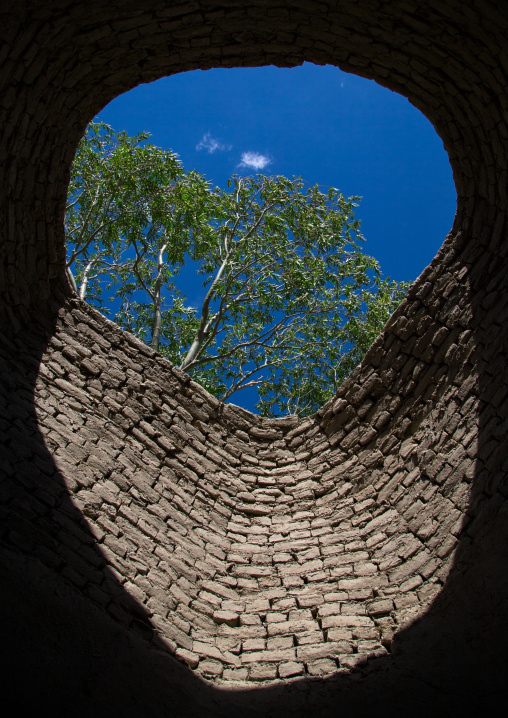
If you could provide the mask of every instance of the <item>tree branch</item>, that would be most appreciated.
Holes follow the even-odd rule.
[[[138,267],[142,257],[139,253],[136,241],[134,239],[133,244],[136,254],[136,258],[133,264],[133,271],[137,277],[141,284],[143,288],[148,294],[153,302],[154,296],[152,292],[145,283],[142,277]]]
[[[154,284],[153,301],[155,317],[153,334],[152,335],[151,348],[158,352],[161,327],[162,321],[161,308],[161,289],[164,265],[164,254],[167,247],[167,243],[161,247],[158,256],[158,273]]]
[[[273,366],[273,363],[265,362],[264,364],[245,374],[242,371],[239,381],[233,383],[230,387],[225,393],[221,399],[224,402],[232,396],[232,394],[241,389],[251,386],[259,385],[263,381],[262,377],[260,380],[244,383],[244,381],[252,376],[259,371],[263,369],[268,367]]]
[[[83,277],[80,288],[79,293],[80,299],[85,300],[89,280],[89,276],[91,271],[95,265],[99,262],[102,256],[103,255],[99,254],[90,261],[86,267],[83,273]]]
[[[207,337],[206,332],[206,326],[209,313],[209,306],[214,294],[216,286],[220,280],[223,273],[227,265],[229,256],[227,255],[223,261],[206,295],[202,306],[200,323],[194,339],[186,356],[180,367],[183,370],[188,370],[195,358],[200,353],[200,349],[203,342]]]

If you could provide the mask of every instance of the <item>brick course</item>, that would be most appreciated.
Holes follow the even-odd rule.
[[[1,109],[3,121],[2,164],[0,293],[2,518],[1,539],[6,551],[34,559],[123,630],[166,652],[206,680],[227,685],[311,681],[360,671],[360,682],[369,680],[369,666],[396,664],[398,653],[423,684],[437,654],[435,635],[448,635],[459,604],[464,623],[446,643],[449,651],[463,630],[466,648],[456,650],[466,662],[472,646],[499,656],[507,618],[498,608],[508,591],[501,567],[506,559],[506,355],[506,190],[508,130],[506,124],[506,7],[502,3],[444,0],[419,4],[409,0],[331,3],[254,3],[213,7],[208,3],[115,3],[93,0],[86,3],[36,3],[31,11],[5,9]],[[294,66],[304,61],[336,64],[406,95],[433,122],[448,151],[457,189],[458,207],[453,229],[358,367],[329,403],[310,418],[266,420],[231,405],[223,406],[175,367],[72,295],[63,271],[64,245],[62,216],[68,166],[85,125],[107,101],[138,83],[192,68],[266,65]],[[496,671],[480,674],[480,695],[495,687]],[[449,687],[455,685],[454,670],[447,666]]]

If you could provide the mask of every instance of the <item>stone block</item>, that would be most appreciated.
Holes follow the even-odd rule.
[[[232,611],[222,610],[214,611],[212,615],[213,620],[218,624],[222,624],[224,623],[230,626],[235,626],[239,625],[239,615]]]
[[[337,666],[335,660],[331,659],[322,659],[318,660],[307,662],[307,667],[308,673],[312,676],[323,676],[328,675],[333,673],[337,670]]]
[[[372,616],[375,617],[388,614],[393,610],[393,601],[390,599],[381,599],[381,600],[370,603],[367,608],[367,612]]]
[[[255,638],[249,639],[243,642],[242,647],[243,652],[254,651],[263,651],[265,648],[265,640],[261,638]],[[266,646],[270,649],[281,648],[286,648],[290,646],[282,645],[272,645],[274,644]]]
[[[293,636],[276,636],[267,639],[266,644],[266,648],[269,650],[275,650],[292,648],[294,644]]]
[[[298,646],[297,651],[297,658],[303,661],[311,661],[324,658],[332,658],[338,655],[348,653],[350,652],[350,644],[346,642],[334,642],[328,641],[323,643]]]
[[[273,664],[260,663],[252,666],[249,671],[249,680],[256,681],[274,680],[277,676],[277,665]]]
[[[268,663],[278,663],[282,661],[290,661],[296,657],[296,653],[294,648],[267,650],[257,652],[243,653],[241,656],[241,661],[243,665],[254,663],[259,663],[263,662]]]
[[[268,635],[272,636],[288,634],[293,634],[319,630],[319,624],[315,621],[303,620],[305,621],[284,621],[277,623],[268,624],[267,629]]]
[[[218,661],[213,660],[209,659],[206,659],[199,662],[199,671],[206,677],[215,678],[219,678],[223,673],[224,668],[223,664]]]
[[[299,663],[292,661],[280,664],[278,669],[279,677],[285,679],[305,675],[305,667],[303,663]]]
[[[366,616],[333,615],[324,618],[322,622],[322,629],[364,626],[373,626],[374,624],[373,620]]]
[[[233,669],[229,668],[225,668],[222,675],[223,679],[227,681],[232,681],[245,682],[248,678],[249,672],[248,668],[237,668]]]
[[[186,663],[189,667],[194,669],[198,666],[199,662],[199,655],[188,650],[181,648],[177,648],[175,652],[175,656],[179,659]]]

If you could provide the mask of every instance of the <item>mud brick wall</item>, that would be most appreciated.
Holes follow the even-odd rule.
[[[1,558],[2,636],[11,667],[6,684],[21,706],[49,705],[57,715],[88,715],[253,715],[337,715],[347,709],[353,715],[401,715],[462,710],[469,716],[488,709],[490,699],[505,691],[507,623],[507,397],[508,244],[506,232],[508,9],[502,2],[382,0],[330,2],[174,3],[55,2],[2,5],[2,165],[0,295]],[[448,151],[458,193],[456,222],[435,259],[422,274],[361,363],[331,401],[312,417],[267,420],[217,401],[175,367],[72,295],[64,275],[63,209],[70,161],[86,124],[111,98],[139,83],[186,69],[273,64],[290,67],[304,61],[335,64],[404,94],[432,120]]]

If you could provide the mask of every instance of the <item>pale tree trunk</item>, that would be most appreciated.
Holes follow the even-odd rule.
[[[75,292],[79,295],[80,299],[85,300],[91,271],[100,258],[100,255],[90,261],[86,267],[84,271],[82,281],[80,286],[78,290],[75,278],[71,269],[69,265],[66,266],[67,275],[73,288]]]
[[[161,297],[162,275],[164,267],[164,253],[168,244],[164,244],[159,253],[158,260],[158,274],[155,283],[153,295],[152,294],[154,309],[154,328],[151,343],[151,348],[158,352],[160,340],[160,335],[162,322],[161,303]]]
[[[78,294],[78,290],[75,278],[70,268],[67,264],[66,269],[67,276],[73,289],[76,294]]]
[[[154,300],[154,317],[155,315],[154,328],[151,343],[151,348],[158,352],[160,340],[160,335],[162,320],[160,305],[160,301]]]
[[[188,352],[180,367],[184,371],[191,367],[194,361],[197,357],[202,346],[208,337],[208,329],[209,306],[215,292],[215,288],[228,264],[229,256],[227,254],[213,281],[208,291],[202,306],[200,323],[194,339]]]
[[[85,300],[86,296],[91,272],[96,263],[100,260],[100,256],[96,257],[89,262],[84,271],[82,280],[79,292],[80,299]]]
[[[198,329],[190,348],[179,369],[190,371],[198,359],[203,345],[207,346],[216,334],[218,329],[218,322],[213,328],[214,320],[218,320],[218,314],[209,321],[209,305],[215,293],[216,286],[230,263],[234,249],[247,241],[257,230],[266,214],[276,203],[271,203],[264,208],[254,223],[243,236],[235,242],[234,237],[242,215],[239,208],[240,204],[239,195],[242,184],[241,179],[237,186],[236,199],[237,210],[235,222],[230,230],[230,241],[225,236],[224,243],[224,259],[208,291],[202,306],[201,317]]]

